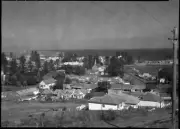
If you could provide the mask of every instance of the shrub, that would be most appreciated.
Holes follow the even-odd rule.
[[[116,119],[117,115],[115,111],[109,110],[107,111],[103,111],[101,115],[101,119],[107,121],[111,121]]]

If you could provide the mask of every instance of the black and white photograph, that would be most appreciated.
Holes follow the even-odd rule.
[[[2,1],[1,11],[1,108],[1,127],[65,127],[132,128],[156,128],[179,129],[179,71],[179,0],[153,1],[51,1],[28,1]]]

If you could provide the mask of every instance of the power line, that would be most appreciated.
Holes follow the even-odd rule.
[[[167,28],[169,31],[172,29],[167,26],[164,26],[158,19],[151,14],[141,5],[136,3],[137,7],[138,6],[143,10],[150,16],[163,27]]]
[[[139,4],[136,3],[137,7],[138,6],[143,10],[151,17],[157,22],[164,28],[166,28],[170,31],[172,29],[168,27],[163,25],[158,19],[151,14],[143,7]],[[112,14],[115,14],[115,12],[113,12],[101,6],[93,1],[90,3],[92,3],[102,8],[106,11]],[[163,35],[167,38],[169,37],[167,35]]]

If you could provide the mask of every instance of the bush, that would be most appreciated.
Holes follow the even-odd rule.
[[[116,119],[117,115],[115,111],[109,110],[107,111],[103,111],[101,115],[101,119],[107,121],[111,121]]]

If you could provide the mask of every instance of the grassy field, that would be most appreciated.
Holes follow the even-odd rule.
[[[28,88],[36,87],[38,85],[33,85],[25,87],[19,87],[14,85],[10,85],[6,86],[2,85],[4,86],[1,86],[1,91],[4,92],[11,91],[15,91],[22,90]]]

